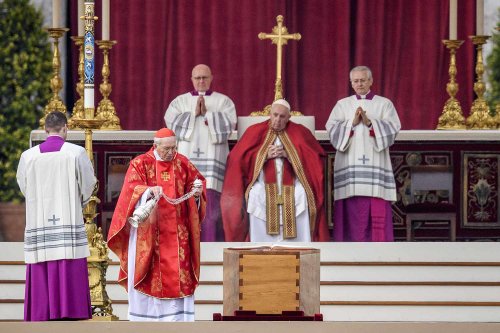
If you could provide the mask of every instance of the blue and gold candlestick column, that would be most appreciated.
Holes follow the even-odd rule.
[[[93,320],[114,320],[119,319],[112,312],[112,304],[106,290],[106,272],[110,261],[108,255],[108,248],[104,239],[101,228],[98,228],[94,221],[97,215],[97,205],[101,202],[97,197],[98,186],[97,184],[88,204],[84,207],[83,212],[90,252],[90,256],[87,258],[91,303]],[[89,157],[94,165],[93,157],[92,142],[92,129],[98,129],[105,121],[95,118],[94,97],[94,70],[95,66],[94,59],[94,24],[97,19],[94,15],[94,1],[86,0],[84,4],[85,8],[85,32],[83,45],[84,49],[84,119],[75,120],[75,124],[79,127],[85,129],[85,148]]]
[[[94,119],[95,114],[94,97],[95,49],[95,39],[94,30],[95,22],[98,18],[94,14],[94,1],[85,1],[84,5],[85,7],[85,31],[83,48],[84,46],[84,111],[85,119],[89,120]]]

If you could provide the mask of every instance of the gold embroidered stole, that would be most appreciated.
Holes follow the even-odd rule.
[[[294,175],[292,167],[286,158],[283,162],[283,169],[281,187],[281,193],[279,193],[279,186],[277,182],[277,167],[275,158],[266,162],[263,171],[264,171],[266,200],[266,225],[267,233],[271,235],[278,235],[280,231],[280,210],[283,220],[283,238],[293,238],[297,237],[297,232],[295,215]]]

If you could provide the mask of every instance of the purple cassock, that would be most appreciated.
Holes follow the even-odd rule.
[[[207,195],[207,201],[206,214],[205,218],[201,224],[201,241],[206,242],[224,241],[224,234],[222,226],[222,218],[220,205],[220,201],[221,193],[211,189],[207,189],[206,193]]]
[[[24,310],[24,321],[72,320],[90,319],[92,315],[89,285],[87,263],[86,257],[79,259],[57,260],[27,265]],[[59,151],[64,143],[64,139],[58,136],[49,136],[44,143],[39,145],[41,153],[53,152]]]
[[[359,196],[335,201],[334,208],[334,241],[359,242],[388,242],[394,239],[393,233],[392,210],[390,202],[379,198]]]

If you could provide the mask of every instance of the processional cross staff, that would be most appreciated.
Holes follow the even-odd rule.
[[[284,16],[280,15],[276,17],[277,22],[277,26],[273,26],[272,33],[264,33],[262,32],[257,35],[260,40],[271,39],[272,44],[277,44],[277,64],[276,73],[275,92],[275,96],[274,100],[283,98],[282,83],[281,75],[282,59],[282,47],[288,43],[288,40],[300,40],[301,36],[300,33],[296,33],[292,34],[288,33],[287,27],[283,25],[283,17]]]

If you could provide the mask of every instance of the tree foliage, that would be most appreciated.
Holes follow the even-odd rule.
[[[491,41],[493,44],[493,48],[490,54],[487,59],[488,69],[488,73],[489,81],[491,85],[491,89],[487,93],[486,97],[491,110],[495,110],[496,105],[500,103],[500,31],[496,31],[493,35]],[[497,27],[500,27],[500,7],[498,10],[498,20]]]
[[[47,33],[43,28],[43,15],[27,0],[1,0],[0,5],[0,201],[6,202],[13,201],[21,201],[22,197],[16,181],[16,172],[19,159],[22,152],[29,147],[30,131],[38,127],[38,122],[50,97],[51,56],[51,49]]]

